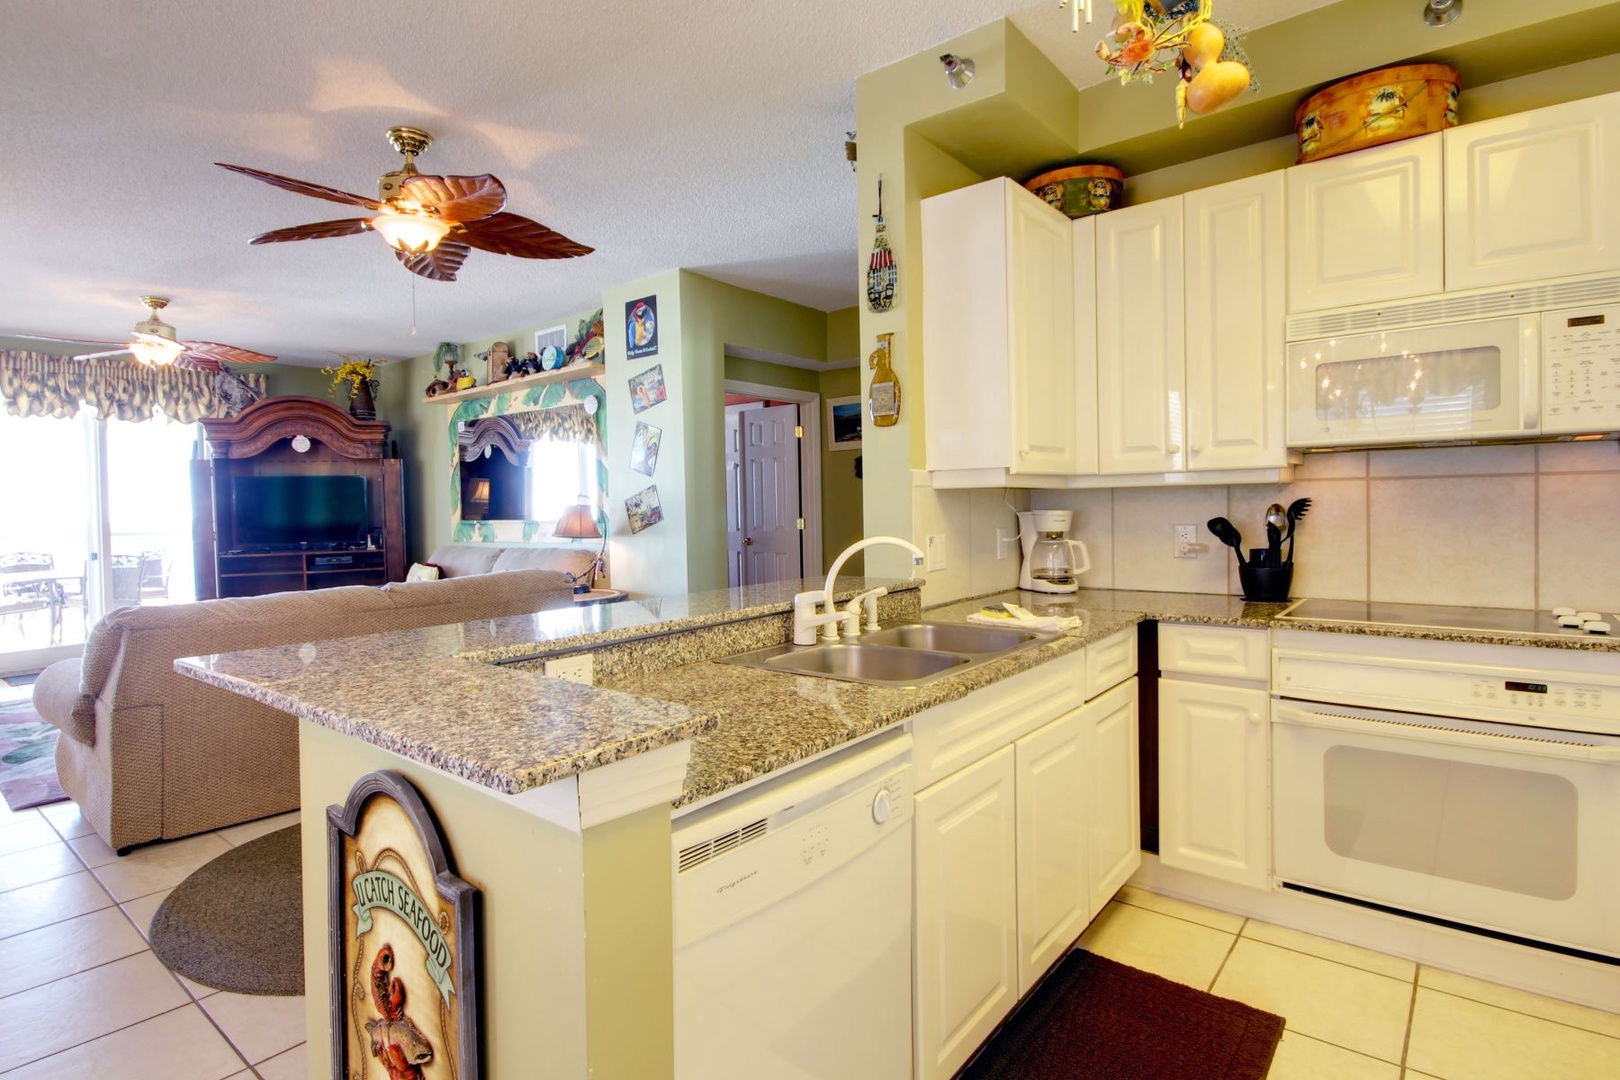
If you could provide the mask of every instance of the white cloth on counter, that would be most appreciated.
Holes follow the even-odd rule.
[[[1039,632],[1059,632],[1079,628],[1083,621],[1077,616],[1039,616],[1016,604],[1003,602],[1000,610],[989,606],[967,616],[966,621],[972,624],[1003,627],[1012,626]]]

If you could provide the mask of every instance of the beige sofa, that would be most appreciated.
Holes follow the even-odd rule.
[[[441,546],[426,561],[440,566],[444,577],[458,577],[476,574],[495,573],[521,569],[544,569],[558,571],[576,578],[586,576],[597,553],[597,541],[588,546],[550,547],[523,547],[473,543],[458,543]]]
[[[561,570],[517,569],[510,573],[455,574],[447,580],[363,586],[113,610],[92,629],[82,658],[54,663],[39,676],[34,693],[36,711],[63,731],[56,753],[58,780],[97,833],[114,849],[193,834],[298,808],[299,792],[296,722],[287,714],[178,674],[172,664],[182,657],[516,615],[571,604],[571,586]],[[462,552],[435,552],[455,565]]]

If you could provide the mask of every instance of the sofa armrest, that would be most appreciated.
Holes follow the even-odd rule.
[[[35,710],[41,717],[75,740],[86,745],[94,745],[95,737],[94,697],[90,697],[87,709],[81,709],[81,661],[76,657],[51,664],[42,671],[35,682],[32,699]]]

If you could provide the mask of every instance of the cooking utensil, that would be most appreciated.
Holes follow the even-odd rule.
[[[1266,566],[1275,567],[1282,565],[1281,546],[1284,529],[1290,524],[1283,506],[1274,502],[1267,509],[1265,518],[1268,543]]]
[[[1221,517],[1216,517],[1209,520],[1206,525],[1211,534],[1235,551],[1240,565],[1246,565],[1242,550],[1242,540],[1241,535],[1228,519]]]
[[[1295,526],[1299,520],[1305,516],[1312,504],[1312,500],[1306,497],[1292,501],[1287,508],[1286,514],[1289,524],[1286,538],[1288,542],[1288,552],[1287,561],[1292,564],[1294,547],[1293,539]]]

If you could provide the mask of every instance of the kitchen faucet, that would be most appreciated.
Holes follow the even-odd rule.
[[[905,548],[913,554],[913,567],[920,564],[924,553],[908,541],[894,536],[877,536],[857,541],[840,553],[831,566],[823,590],[798,593],[794,598],[793,644],[798,645],[816,644],[818,627],[825,641],[838,641],[838,623],[843,622],[847,635],[854,636],[860,632],[859,604],[864,600],[869,604],[869,621],[875,622],[875,607],[877,598],[886,594],[886,588],[878,587],[855,597],[844,612],[838,611],[833,596],[837,574],[849,557],[869,546],[889,544]],[[825,611],[817,612],[817,605],[825,602]]]

